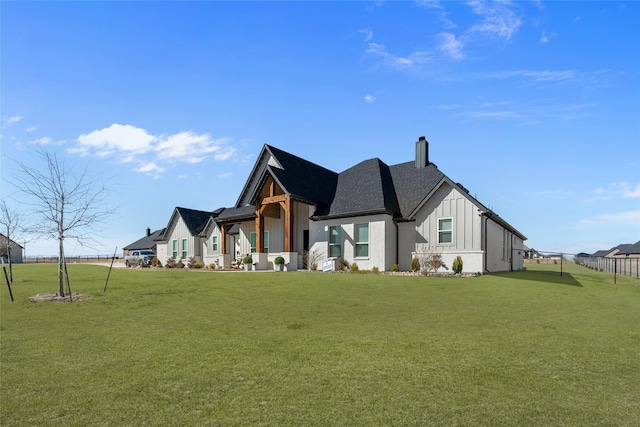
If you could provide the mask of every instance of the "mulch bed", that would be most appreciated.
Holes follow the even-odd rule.
[[[73,302],[91,299],[93,298],[93,294],[82,294],[75,292],[73,292],[70,299],[70,295],[66,295],[62,298],[58,293],[38,294],[29,298],[31,302]]]

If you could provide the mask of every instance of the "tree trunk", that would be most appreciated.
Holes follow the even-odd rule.
[[[59,249],[58,272],[58,292],[60,297],[65,297],[64,284],[63,276],[64,258],[64,251],[63,240],[61,237],[59,240]]]

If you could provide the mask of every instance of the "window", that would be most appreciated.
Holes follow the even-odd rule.
[[[175,259],[177,258],[177,240],[173,240],[172,243],[172,258]]]
[[[212,236],[212,250],[213,252],[217,252],[218,250],[218,236],[214,236],[216,235]]]
[[[453,239],[452,238],[452,219],[450,218],[438,219],[438,244],[448,243],[452,243]]]
[[[187,239],[182,239],[182,259],[187,259]]]
[[[251,231],[250,236],[251,252],[254,253],[257,251],[256,242],[256,233]],[[263,236],[264,246],[264,250],[267,254],[269,252],[268,247],[269,249],[269,232],[265,231]]]
[[[355,257],[369,257],[369,224],[355,224]]]
[[[341,250],[341,230],[340,226],[330,226],[329,229],[329,257],[342,257]]]

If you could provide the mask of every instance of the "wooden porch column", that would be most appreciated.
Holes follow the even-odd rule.
[[[259,207],[256,211],[256,221],[255,225],[256,233],[256,253],[264,253],[264,217],[262,213],[262,209]]]
[[[293,217],[291,197],[287,197],[284,202],[285,220],[285,225],[284,229],[285,235],[285,252],[293,252]]]
[[[227,250],[226,246],[227,236],[226,224],[221,224],[221,241],[222,249],[221,253],[224,255],[227,254]]]

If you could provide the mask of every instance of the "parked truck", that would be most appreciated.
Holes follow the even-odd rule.
[[[126,267],[137,266],[143,267],[150,266],[152,261],[156,256],[155,252],[148,250],[137,250],[130,252],[132,253],[124,258]]]

